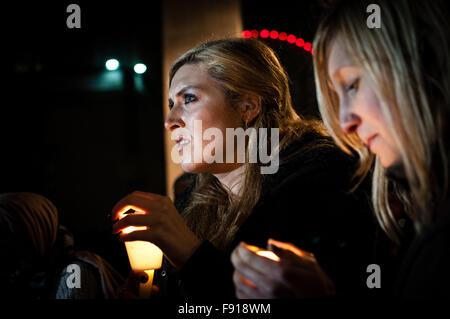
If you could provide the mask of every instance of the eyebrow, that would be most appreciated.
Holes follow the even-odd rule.
[[[182,95],[186,91],[190,89],[198,89],[202,90],[202,87],[193,85],[189,85],[187,86],[186,86],[179,91],[176,95],[176,97],[178,97]],[[169,107],[171,103],[172,104],[173,104],[173,100],[169,97],[168,99],[169,103]]]
[[[336,70],[335,71],[332,75],[332,78],[339,79],[343,77],[340,74],[342,70],[342,69],[351,68],[358,68],[358,66],[350,65],[344,65],[340,67]]]
[[[334,78],[335,79],[339,79],[341,78],[340,74],[342,67],[339,67],[332,75],[330,79]]]
[[[189,86],[186,86],[179,91],[176,95],[177,97],[180,96],[186,91],[190,89],[201,89],[199,90],[203,89],[199,86],[191,85],[187,85]]]

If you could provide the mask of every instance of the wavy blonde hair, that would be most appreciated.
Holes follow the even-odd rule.
[[[378,1],[381,14],[381,29],[371,29],[367,27],[366,20],[370,14],[365,11],[371,1],[341,1],[331,10],[321,22],[313,41],[315,81],[320,112],[327,128],[339,146],[347,152],[354,151],[358,152],[360,157],[360,166],[356,174],[362,178],[373,169],[372,198],[375,213],[379,223],[391,239],[399,243],[401,239],[401,231],[397,224],[390,205],[393,195],[403,202],[406,211],[412,219],[418,231],[431,224],[438,206],[447,195],[448,173],[448,150],[446,132],[450,103],[450,81],[448,24],[445,4],[438,0],[433,2],[409,0]],[[331,43],[339,36],[348,52],[374,83],[374,89],[380,101],[381,109],[399,148],[403,169],[408,184],[406,188],[389,178],[387,170],[382,167],[377,157],[372,156],[355,133],[345,135],[339,125],[339,99],[336,93],[329,87],[328,58]]]
[[[325,129],[319,121],[308,121],[301,118],[292,107],[288,76],[272,49],[260,41],[253,39],[243,39],[237,38],[206,42],[186,52],[175,61],[170,70],[169,79],[170,84],[176,72],[184,65],[201,63],[205,65],[209,76],[221,86],[230,107],[235,107],[246,95],[256,96],[261,102],[261,111],[248,126],[256,128],[257,133],[259,128],[279,128],[280,140],[279,147],[280,151],[304,133],[314,131],[323,135],[327,134]],[[238,197],[233,196],[224,188],[216,177],[209,173],[201,173],[197,175],[197,182],[189,204],[182,213],[187,224],[200,239],[206,239],[210,241],[218,248],[224,250],[228,248],[240,226],[250,214],[260,197],[264,178],[260,171],[261,163],[254,163],[246,162],[244,182],[242,188],[244,192]]]

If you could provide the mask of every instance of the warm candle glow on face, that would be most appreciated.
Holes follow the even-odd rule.
[[[279,262],[280,260],[280,259],[276,254],[269,250],[265,250],[260,248],[256,246],[245,244],[246,247],[250,250],[258,255],[276,262]]]

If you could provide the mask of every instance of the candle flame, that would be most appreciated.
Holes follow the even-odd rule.
[[[281,261],[280,260],[280,259],[276,254],[271,251],[265,250],[262,250],[257,252],[257,254],[261,256],[277,262]]]
[[[248,249],[253,252],[260,256],[264,257],[273,261],[278,262],[280,261],[280,259],[276,254],[269,250],[265,250],[253,245],[245,244]]]

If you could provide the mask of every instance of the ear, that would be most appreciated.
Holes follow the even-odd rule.
[[[253,95],[247,95],[242,101],[240,104],[241,119],[242,117],[243,122],[248,123],[252,122],[258,115],[262,110],[262,106],[261,99],[259,96]]]

